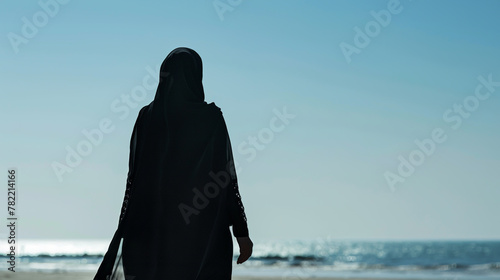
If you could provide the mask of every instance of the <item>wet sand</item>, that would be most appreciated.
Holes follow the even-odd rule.
[[[71,280],[92,280],[94,273],[84,272],[54,272],[50,273],[44,272],[0,272],[0,279],[5,280]],[[283,280],[283,277],[274,277],[240,276],[233,276],[232,280]],[[319,278],[315,277],[310,279],[335,280],[372,280],[378,278],[367,279],[369,278]],[[391,279],[392,280],[399,280],[397,279]],[[403,279],[406,280],[412,280],[410,279]]]

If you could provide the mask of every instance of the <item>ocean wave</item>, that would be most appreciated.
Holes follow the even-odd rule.
[[[366,271],[411,273],[415,272],[432,273],[456,273],[479,274],[490,273],[500,276],[500,241],[494,241],[432,242],[428,241],[400,242],[354,242],[323,240],[319,241],[297,241],[257,243],[255,247],[253,256],[243,265],[247,268],[270,268],[285,269],[302,268],[329,271],[365,272]],[[25,242],[21,252],[17,256],[22,266],[27,269],[42,270],[62,269],[67,270],[95,270],[102,259],[108,245],[106,241],[63,241],[59,242],[52,240],[48,242],[38,240],[34,242]],[[8,257],[3,253],[0,257],[0,267],[4,266]],[[238,257],[236,245],[234,259]]]
[[[255,265],[256,262],[258,266],[296,267],[322,267],[333,270],[342,271],[362,271],[366,270],[399,271],[496,271],[500,272],[500,262],[476,264],[450,263],[446,264],[407,265],[399,265],[379,263],[345,262],[338,262],[330,263],[324,262],[322,258],[313,257],[305,259],[291,257],[291,258],[276,256],[269,256],[265,257],[253,257],[248,261]]]

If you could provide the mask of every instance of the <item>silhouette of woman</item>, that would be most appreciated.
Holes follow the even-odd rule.
[[[180,280],[231,279],[233,248],[232,238],[229,229],[230,225],[241,249],[237,263],[243,263],[251,256],[253,244],[249,237],[246,217],[239,191],[229,135],[221,110],[214,103],[206,104],[202,82],[202,60],[195,51],[188,48],[176,48],[165,58],[160,71],[160,80],[154,100],[140,110],[133,131],[130,144],[129,170],[127,180],[127,185],[118,227],[94,279],[99,280],[122,279],[131,280],[176,279]]]

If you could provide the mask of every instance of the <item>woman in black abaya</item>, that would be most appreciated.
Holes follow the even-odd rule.
[[[154,100],[140,110],[131,138],[129,168],[125,197],[118,227],[96,275],[94,280],[122,279],[147,280],[165,279],[192,280],[217,279],[231,279],[233,246],[230,225],[241,249],[237,263],[245,262],[252,253],[252,243],[249,237],[245,213],[239,192],[229,136],[221,110],[213,103],[207,104],[204,100],[204,92],[202,82],[202,60],[195,51],[187,48],[177,48],[168,55],[161,66],[160,81]]]

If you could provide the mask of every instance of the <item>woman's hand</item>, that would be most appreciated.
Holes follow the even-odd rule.
[[[249,259],[252,254],[253,247],[253,243],[249,237],[236,237],[237,241],[239,245],[240,250],[240,254],[237,260],[237,264],[240,264],[244,262]]]

